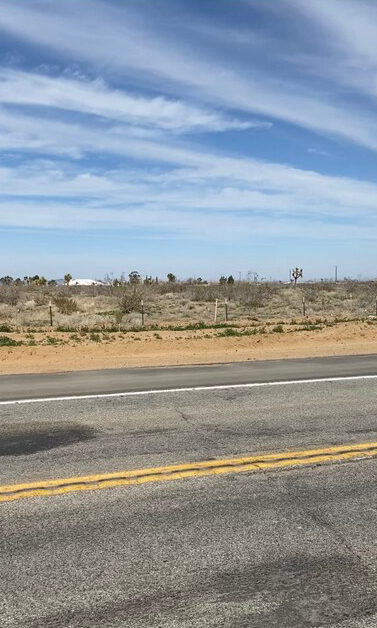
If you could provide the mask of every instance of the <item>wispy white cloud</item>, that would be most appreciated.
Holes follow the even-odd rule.
[[[180,133],[195,131],[203,132],[249,129],[255,127],[270,127],[272,123],[256,120],[242,120],[224,115],[221,112],[198,107],[187,103],[171,100],[161,96],[148,98],[109,88],[102,78],[94,80],[71,80],[64,77],[50,77],[39,74],[5,69],[0,71],[0,103],[5,104],[48,107],[85,114],[100,116],[107,119],[125,122],[131,125],[143,126]]]
[[[200,156],[182,150],[177,154],[175,166],[166,173],[159,168],[150,168],[85,171],[80,164],[49,160],[28,163],[17,169],[0,167],[0,186],[7,199],[0,204],[0,226],[66,229],[143,229],[146,225],[157,233],[169,233],[181,238],[192,237],[207,240],[243,240],[253,234],[288,235],[308,234],[311,238],[328,239],[376,238],[377,234],[373,226],[377,217],[377,185],[341,177],[332,177],[277,164],[223,157],[207,153]]]
[[[288,122],[307,130],[377,150],[377,131],[374,114],[366,104],[344,98],[343,67],[323,68],[324,79],[336,76],[333,87],[311,80],[318,72],[321,56],[305,50],[292,71],[291,50],[283,40],[247,29],[232,29],[232,59],[218,55],[217,47],[227,32],[223,26],[201,28],[201,35],[208,34],[207,46],[195,44],[195,21],[187,28],[179,21],[176,34],[159,29],[148,16],[139,14],[136,3],[110,6],[98,0],[86,0],[84,24],[80,18],[83,6],[75,0],[40,2],[32,0],[2,0],[0,23],[4,30],[49,53],[50,61],[58,51],[60,62],[28,71],[16,67],[0,69],[0,150],[17,154],[16,165],[0,166],[0,188],[5,199],[0,202],[0,227],[145,230],[187,238],[242,242],[258,234],[277,237],[298,236],[322,239],[376,239],[377,184],[347,177],[331,176],[279,163],[237,155],[233,145],[206,143],[205,132],[249,131],[254,126],[270,126],[272,120]],[[347,42],[336,9],[332,15],[321,0],[316,11],[301,10],[296,0],[282,0],[274,10],[281,16],[284,8],[290,7],[290,16],[301,14],[314,31],[325,32],[326,21],[339,33],[339,41]],[[71,67],[73,60],[79,63],[77,72],[62,72],[62,67]],[[309,147],[308,153],[326,155],[327,151]],[[338,58],[338,51],[326,49],[324,53]],[[372,68],[373,52],[368,48],[368,63]],[[187,134],[202,133],[195,143]],[[344,6],[355,6],[350,0],[344,0]],[[351,52],[360,61],[361,51]],[[251,37],[253,55],[248,57]],[[102,165],[92,165],[99,156]]]
[[[284,0],[285,5],[307,20],[312,29],[316,30],[318,41],[322,35],[325,45],[316,50],[315,54],[297,55],[296,61],[303,64],[308,72],[312,71],[323,79],[327,77],[338,84],[339,88],[344,87],[356,89],[356,93],[377,96],[377,54],[376,39],[377,7],[375,3],[367,0],[317,0],[313,2],[301,2],[301,0]]]
[[[221,60],[204,48],[198,49],[196,42],[189,39],[183,23],[174,35],[164,32],[143,14],[124,6],[108,8],[107,4],[98,0],[91,0],[86,3],[85,23],[80,19],[81,7],[77,2],[66,0],[63,4],[55,1],[45,5],[24,0],[3,0],[0,24],[5,30],[37,44],[65,53],[68,58],[81,59],[107,71],[120,73],[136,82],[142,77],[142,84],[161,87],[181,97],[188,94],[209,103],[283,120],[321,133],[337,135],[375,150],[377,146],[377,136],[373,112],[343,100],[341,94],[310,84],[296,76],[294,80],[281,72],[276,60],[287,52],[284,42],[271,50],[261,44],[251,62],[247,53],[233,59],[231,64]],[[269,60],[271,68],[268,72],[257,61],[262,53],[264,61]],[[279,9],[281,16],[285,16],[286,3],[282,2]]]
[[[320,156],[328,156],[329,154],[328,152],[314,147],[311,147],[307,149],[307,152],[313,154]]]
[[[329,223],[325,231],[322,221],[313,217],[309,220],[299,222],[293,217],[284,218],[277,216],[273,222],[267,218],[241,214],[235,221],[234,216],[227,214],[219,216],[198,213],[194,211],[179,212],[153,207],[130,207],[125,211],[121,209],[110,209],[106,207],[81,207],[79,213],[76,206],[70,206],[66,204],[50,203],[46,206],[19,201],[11,205],[7,202],[0,202],[0,224],[4,227],[63,230],[120,229],[126,230],[130,233],[140,231],[146,239],[151,234],[182,239],[192,239],[215,242],[243,242],[260,235],[279,238],[286,237],[304,237],[321,240],[347,240],[357,238],[364,240],[376,240],[377,236],[369,224],[355,225],[338,225]]]

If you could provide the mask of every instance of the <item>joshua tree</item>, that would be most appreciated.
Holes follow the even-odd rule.
[[[225,285],[227,282],[227,278],[225,276],[221,276],[219,280],[219,284],[221,285]]]
[[[175,283],[176,281],[176,276],[172,273],[168,273],[167,277],[168,281],[169,282],[171,283]]]
[[[64,280],[67,285],[69,285],[72,279],[72,275],[69,273],[68,273],[64,276]]]
[[[300,269],[297,267],[291,271],[291,275],[294,281],[295,286],[296,285],[298,279],[303,277],[303,269]]]
[[[132,284],[139,284],[141,281],[141,277],[138,271],[133,271],[129,273],[129,282]]]
[[[230,284],[234,284],[234,280],[235,281],[232,275],[230,275],[227,280],[227,283]]]

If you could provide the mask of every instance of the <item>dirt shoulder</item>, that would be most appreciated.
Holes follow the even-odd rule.
[[[12,346],[0,346],[0,374],[55,372],[111,368],[216,363],[256,360],[377,353],[377,321],[339,323],[323,326],[310,325],[293,328],[288,325],[259,329],[236,328],[232,331],[222,330],[169,331],[110,334],[102,333],[81,336],[77,334],[44,332],[32,334],[5,334],[14,342],[23,344]]]

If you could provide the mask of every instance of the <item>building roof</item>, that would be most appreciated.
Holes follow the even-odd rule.
[[[71,280],[69,285],[73,286],[75,285],[82,286],[99,285],[103,285],[103,282],[98,280],[93,279],[89,279],[75,278]]]

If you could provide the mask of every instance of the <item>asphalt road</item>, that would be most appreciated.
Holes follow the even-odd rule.
[[[282,380],[377,374],[377,355],[363,355],[359,356],[340,356],[310,359],[276,360],[196,366],[112,369],[107,370],[0,376],[0,401],[57,396],[104,394],[151,389],[159,389],[201,386],[240,384],[255,382],[278,381]]]
[[[274,470],[197,477],[49,497],[33,497],[0,504],[0,625],[5,628],[90,628],[151,627],[304,628],[308,627],[373,628],[377,626],[377,539],[376,459],[355,460]],[[377,441],[376,379],[361,379],[264,387],[167,393],[149,396],[84,399],[0,406],[0,485],[38,481],[264,453],[282,452]],[[362,359],[368,375],[377,374],[376,358]],[[315,378],[319,364],[315,360],[310,377]],[[284,380],[293,378],[291,362]],[[272,363],[283,372],[285,363]],[[352,375],[360,375],[354,361]]]

